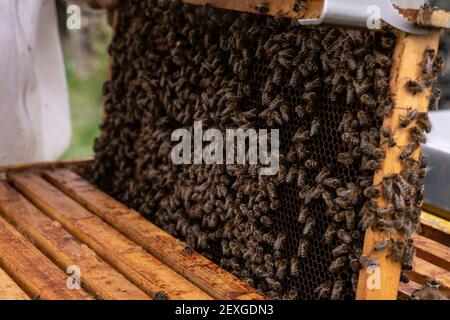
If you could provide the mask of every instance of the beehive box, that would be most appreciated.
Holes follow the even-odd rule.
[[[410,270],[414,251],[410,238],[419,222],[424,159],[419,160],[420,146],[428,129],[426,110],[437,101],[433,87],[440,62],[435,60],[439,36],[437,32],[424,36],[412,36],[386,28],[382,31],[366,31],[327,27],[303,28],[290,18],[317,14],[320,1],[308,1],[294,11],[295,3],[277,1],[263,5],[252,1],[236,3],[216,1],[214,6],[255,12],[250,14],[170,1],[141,2],[121,2],[114,40],[109,50],[112,56],[111,80],[105,85],[106,111],[102,134],[96,145],[96,161],[89,176],[104,190],[141,213],[163,229],[186,242],[196,250],[269,296],[288,299],[341,298],[379,298],[380,290],[367,288],[367,267],[380,266],[383,298],[396,298],[401,266]],[[195,120],[201,120],[206,126],[224,131],[229,128],[280,128],[280,173],[271,178],[255,175],[255,166],[196,165],[176,167],[170,160],[172,131],[181,128],[191,130]]]
[[[8,181],[43,213],[62,224],[63,228],[83,242],[148,296],[158,298],[161,290],[171,298],[188,298],[176,293],[178,286],[189,285],[166,270],[149,276],[147,256],[131,261],[127,253],[112,255],[117,250],[98,245],[112,239],[113,230],[98,232],[99,218],[89,218],[85,227],[83,215],[97,215],[171,269],[185,277],[202,291],[215,298],[261,298],[248,284],[272,298],[297,299],[396,299],[398,291],[401,265],[411,264],[411,259],[391,259],[392,248],[375,252],[373,247],[388,236],[414,250],[398,230],[389,233],[380,229],[380,218],[367,229],[360,229],[361,220],[368,217],[362,210],[374,201],[372,210],[380,213],[389,202],[381,196],[371,199],[365,196],[376,191],[365,188],[374,186],[385,195],[381,183],[388,175],[405,176],[405,163],[415,164],[413,160],[400,161],[399,157],[407,148],[411,139],[409,129],[422,124],[414,120],[404,129],[399,124],[413,111],[426,112],[432,96],[433,74],[423,73],[424,62],[437,47],[438,33],[420,37],[389,30],[374,32],[323,27],[311,29],[293,25],[285,16],[313,16],[320,12],[319,1],[306,1],[297,13],[290,1],[272,1],[268,8],[256,2],[212,2],[217,7],[254,12],[249,15],[205,7],[196,7],[168,1],[139,2],[123,1],[118,11],[115,39],[111,47],[111,80],[105,86],[105,116],[101,138],[96,142],[96,163],[82,171],[83,176],[187,244],[176,244],[176,240],[71,172],[32,168],[10,171]],[[202,119],[209,125],[223,130],[230,127],[281,128],[282,174],[261,178],[254,174],[251,167],[197,166],[175,166],[170,163],[170,133],[177,128],[190,128],[194,119]],[[428,275],[437,277],[448,290],[448,234],[423,224],[426,235],[415,238],[418,256],[415,260],[416,269],[408,273],[413,281],[399,287],[403,295],[410,295]],[[23,288],[34,295],[43,277],[29,278],[30,270],[15,272],[14,266],[22,257],[12,256],[5,248],[1,267]],[[366,261],[376,260],[382,275],[380,289],[367,287],[368,265],[359,266],[361,253]],[[419,178],[414,197],[408,198],[412,230],[416,229],[421,194]],[[0,204],[11,223],[35,242],[39,234],[29,234],[12,211],[6,209],[10,199],[7,195]],[[64,253],[64,248],[47,249],[48,242],[41,240],[36,245],[62,269],[68,264],[55,259]],[[380,134],[382,126],[392,132],[396,146]],[[419,160],[419,149],[401,158]],[[327,230],[340,233],[328,242],[324,237]],[[100,286],[106,299],[110,286]],[[226,268],[232,275],[217,267],[206,258]],[[4,194],[15,194],[6,184]],[[299,169],[304,171],[305,180],[299,179]],[[421,87],[429,75],[431,83]],[[98,287],[86,287],[90,294]],[[266,17],[266,12],[277,17]]]
[[[59,300],[64,299],[220,299],[265,299],[251,288],[209,260],[194,252],[184,243],[174,238],[143,218],[139,214],[113,199],[77,174],[93,161],[77,161],[60,163],[37,164],[0,168],[0,300],[41,299]],[[421,225],[422,233],[414,237],[417,253],[414,270],[408,273],[412,281],[399,285],[399,299],[408,299],[430,276],[442,282],[442,289],[448,290],[450,283],[448,276],[450,265],[449,249],[450,245],[450,226],[448,222],[423,212]],[[80,276],[81,289],[74,289],[74,278]]]

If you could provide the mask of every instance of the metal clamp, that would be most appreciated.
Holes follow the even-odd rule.
[[[394,6],[390,0],[324,0],[323,10],[319,19],[300,19],[299,23],[303,25],[312,25],[327,24],[361,28],[369,28],[369,22],[373,17],[374,11],[371,9],[377,9],[381,20],[395,28],[410,34],[423,35],[431,33],[430,29],[421,28],[402,15]],[[417,7],[418,1],[412,1],[410,0],[406,3],[412,7]]]

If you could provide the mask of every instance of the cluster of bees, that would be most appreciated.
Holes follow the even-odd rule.
[[[144,215],[163,229],[186,242],[186,254],[195,249],[270,297],[278,299],[343,299],[354,298],[360,267],[377,263],[362,255],[363,233],[367,227],[406,231],[408,235],[417,227],[423,175],[426,171],[424,161],[415,161],[411,156],[418,145],[423,142],[423,131],[429,131],[429,124],[425,114],[410,112],[402,121],[405,130],[409,130],[414,146],[397,146],[392,132],[382,127],[384,117],[392,113],[393,105],[388,83],[395,37],[391,31],[378,32],[329,28],[305,28],[281,16],[269,17],[262,14],[245,14],[215,9],[209,6],[192,6],[169,0],[121,1],[120,16],[110,51],[112,58],[111,80],[104,85],[105,113],[101,136],[95,143],[96,161],[88,174],[101,188]],[[192,129],[194,121],[202,121],[203,125],[224,130],[230,128],[279,128],[281,133],[280,170],[276,176],[259,176],[259,165],[174,165],[170,158],[172,131],[179,128]],[[381,186],[373,186],[374,172],[381,168],[386,145],[405,148],[402,160],[405,165],[402,173],[385,178]],[[404,242],[388,239],[374,250],[392,250],[391,256],[408,265],[411,240],[406,236]],[[385,208],[377,208],[376,199],[382,196],[393,203]],[[416,80],[419,87],[430,86],[434,83]],[[396,217],[392,223],[385,218],[392,214]],[[436,68],[434,56],[431,69],[432,76]],[[424,64],[424,80],[430,66]]]

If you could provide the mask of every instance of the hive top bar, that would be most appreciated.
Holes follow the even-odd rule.
[[[197,5],[203,5],[208,4],[218,8],[253,13],[272,15],[280,15],[291,18],[298,19],[300,23],[309,25],[326,24],[367,28],[371,28],[371,21],[377,18],[402,31],[413,34],[426,34],[430,32],[429,28],[450,28],[450,14],[444,11],[430,8],[419,9],[425,4],[424,0],[419,1],[411,0],[361,0],[356,2],[352,0],[305,0],[301,1],[295,0],[288,1],[276,0],[262,2],[258,0],[231,1],[219,0],[184,0],[182,2]]]

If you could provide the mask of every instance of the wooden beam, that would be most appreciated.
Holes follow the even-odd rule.
[[[426,277],[430,277],[436,279],[442,283],[441,288],[444,292],[445,291],[450,294],[450,272],[439,267],[433,264],[418,257],[416,257],[414,263],[414,270],[408,272],[409,277],[414,281],[421,284],[425,283]]]
[[[421,228],[422,230],[421,235],[427,238],[431,239],[440,243],[450,248],[450,221],[441,218],[423,211],[422,210],[421,221]]]
[[[267,15],[275,16],[279,14],[289,18],[298,19],[311,19],[318,18],[322,11],[324,3],[323,0],[310,0],[298,1],[303,3],[301,9],[297,12],[293,10],[296,0],[183,0],[184,3],[196,5],[203,5],[208,4],[217,8],[237,11],[251,13],[257,13],[256,7],[262,4],[266,4],[268,9]]]
[[[145,251],[109,225],[101,219],[84,208],[35,173],[30,172],[10,173],[8,176],[13,185],[18,189],[36,206],[53,219],[57,221],[74,236],[84,242],[103,259],[119,271],[134,284],[146,293],[153,297],[162,290],[169,299],[184,300],[207,300],[212,298],[184,278]]]
[[[400,283],[399,288],[399,298],[403,299],[407,299],[411,298],[412,293],[416,290],[421,288],[421,285],[415,282],[410,280],[408,283]]]
[[[4,270],[0,269],[0,300],[30,300],[30,299],[26,293],[8,276]]]
[[[50,162],[32,163],[16,164],[4,166],[0,166],[0,174],[9,171],[20,171],[34,169],[44,169],[67,168],[82,168],[93,163],[94,158],[88,158],[84,159],[63,161]]]
[[[90,299],[89,295],[81,289],[77,290],[72,290],[67,287],[67,282],[68,276],[56,266],[17,231],[2,218],[0,218],[0,267],[5,270],[24,291],[31,297],[47,300],[83,300]]]
[[[95,213],[146,250],[178,272],[186,277],[192,282],[217,299],[265,299],[253,289],[232,275],[209,260],[195,252],[191,254],[186,253],[184,244],[145,219],[137,212],[128,208],[112,198],[70,170],[60,169],[53,171],[45,171],[44,177],[75,200],[86,208]]]
[[[439,39],[439,32],[435,32],[429,35],[423,36],[407,35],[403,33],[398,33],[397,45],[394,52],[390,86],[395,100],[395,107],[391,116],[385,118],[383,126],[395,133],[395,138],[398,146],[408,145],[409,139],[408,130],[398,130],[401,117],[405,116],[408,111],[406,108],[416,109],[420,112],[428,112],[430,89],[413,96],[406,88],[407,81],[411,79],[419,79],[421,72],[421,64],[426,49],[438,49]],[[363,300],[393,300],[397,298],[398,288],[401,269],[401,265],[388,259],[386,250],[382,252],[374,252],[373,248],[378,241],[386,238],[387,234],[376,230],[368,229],[365,235],[363,254],[371,257],[379,261],[380,267],[381,286],[377,288],[368,288],[368,282],[372,274],[365,268],[361,269],[356,298]],[[379,185],[384,177],[393,174],[400,173],[403,167],[398,157],[403,150],[398,147],[388,148],[388,143],[383,143],[386,155],[382,169],[376,172],[374,179],[374,185]],[[377,204],[381,207],[386,205],[381,197]],[[413,155],[417,160],[421,150],[417,150]]]
[[[443,245],[439,243],[421,236],[417,235],[413,237],[415,247],[416,247],[418,257],[446,270],[450,273],[450,248]]]
[[[124,277],[110,266],[100,259],[93,251],[73,237],[58,223],[49,218],[30,203],[7,183],[0,181],[0,211],[4,217],[26,236],[43,252],[56,264],[63,270],[67,270],[69,266],[76,266],[80,268],[81,282],[82,287],[98,298],[108,300],[147,300],[151,298],[131,283]]]

